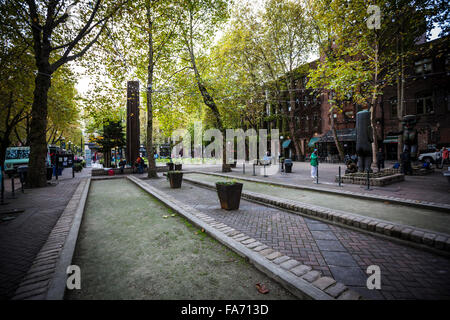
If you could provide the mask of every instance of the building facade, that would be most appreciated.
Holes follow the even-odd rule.
[[[404,100],[404,110],[403,115],[417,115],[418,145],[419,152],[432,149],[450,146],[450,54],[449,45],[450,37],[446,37],[418,45],[416,53],[405,71]],[[320,157],[324,160],[333,161],[338,161],[338,153],[331,130],[330,105],[328,101],[331,97],[332,92],[318,92],[306,88],[307,72],[299,73],[295,85],[295,134],[303,155],[309,155],[313,148],[318,148]],[[376,109],[376,129],[378,144],[384,151],[387,159],[397,159],[398,134],[401,128],[397,107],[397,85],[385,87]],[[289,90],[284,90],[276,105],[266,103],[266,128],[279,128],[282,139],[281,155],[285,157],[294,158],[293,139],[288,129],[286,117],[279,117],[286,114],[286,110],[290,111]],[[355,153],[356,135],[355,130],[356,120],[356,113],[364,109],[361,106],[349,101],[344,103],[342,112],[332,114],[336,130],[345,154],[351,155]],[[316,62],[311,62],[308,67],[313,68]],[[278,113],[278,117],[270,116]]]

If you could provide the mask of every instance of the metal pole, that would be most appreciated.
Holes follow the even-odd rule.
[[[245,176],[245,160],[243,163],[243,173]]]
[[[76,177],[75,176],[74,168],[74,164],[72,164],[72,178]]]
[[[57,181],[58,179],[58,157],[56,157],[55,168],[55,177]]]
[[[255,170],[255,166],[256,166],[254,162],[253,165],[253,176],[256,176]]]
[[[338,177],[339,181],[339,186],[341,186],[341,166],[339,166],[339,179]]]
[[[370,171],[368,168],[367,173],[367,190],[370,190],[370,175],[369,171]]]

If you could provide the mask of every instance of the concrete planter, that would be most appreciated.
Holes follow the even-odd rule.
[[[170,183],[170,187],[173,188],[181,188],[183,173],[181,172],[176,172],[172,171],[172,172],[169,171],[167,175],[168,178]]]
[[[235,182],[237,183],[228,184],[220,183],[216,183],[216,187],[220,203],[222,209],[229,210],[235,210],[239,209],[240,202],[243,184]]]

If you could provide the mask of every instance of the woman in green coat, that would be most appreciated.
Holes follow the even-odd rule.
[[[311,155],[311,162],[310,160],[311,168],[311,178],[316,179],[317,177],[318,160],[318,156],[317,153],[318,153],[317,149],[314,149],[314,151]]]

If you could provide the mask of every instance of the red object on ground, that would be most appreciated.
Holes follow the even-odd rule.
[[[114,170],[110,169],[108,171],[108,175],[110,176],[114,176]]]

